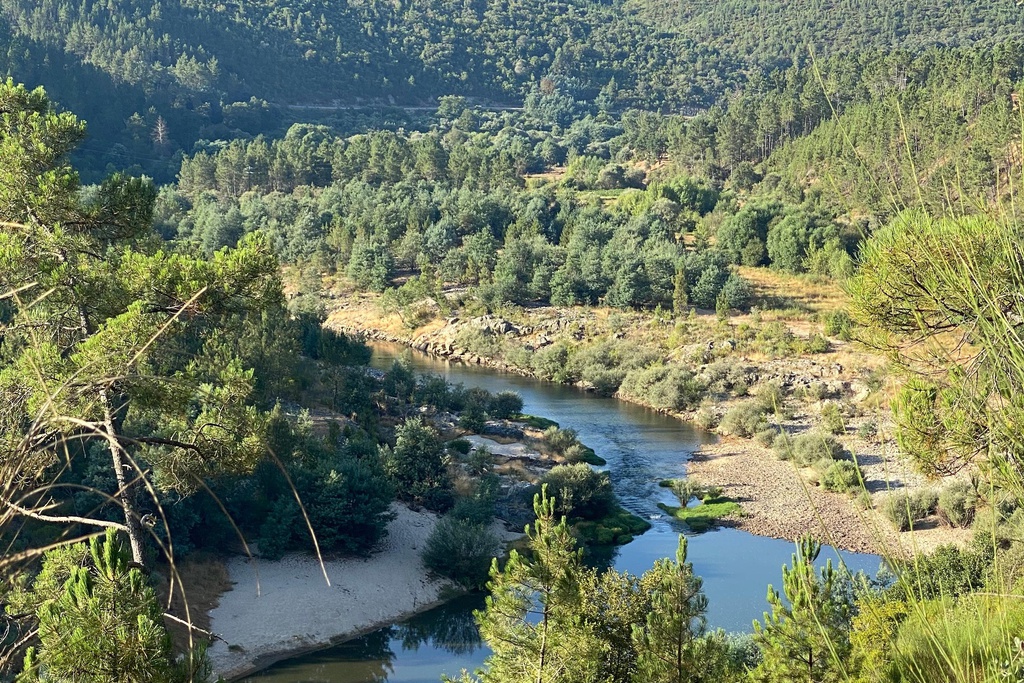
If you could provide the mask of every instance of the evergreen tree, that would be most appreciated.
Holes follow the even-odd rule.
[[[681,260],[676,266],[676,270],[673,282],[673,311],[677,317],[687,312],[689,301],[688,285],[686,273],[685,261]]]
[[[131,556],[118,539],[114,530],[108,528],[105,537],[93,537],[88,544],[78,544],[47,553],[33,593],[22,597],[34,602],[38,619],[38,645],[29,650],[18,683],[169,683],[206,680],[205,672],[200,669],[189,670],[189,663],[202,661],[196,657],[181,663],[172,662],[170,640],[164,626],[156,595],[140,569],[130,565]]]
[[[263,415],[251,404],[255,373],[226,345],[205,346],[229,328],[238,336],[264,311],[284,308],[277,260],[263,240],[248,239],[235,251],[222,251],[205,261],[156,249],[150,224],[155,194],[149,182],[115,175],[84,197],[66,158],[84,134],[84,127],[72,114],[54,112],[43,90],[30,91],[9,81],[0,86],[0,290],[13,295],[0,363],[0,448],[39,478],[70,457],[106,457],[116,488],[106,492],[121,508],[122,523],[101,514],[91,519],[36,511],[15,502],[26,490],[5,492],[7,507],[40,521],[117,528],[127,532],[134,562],[144,562],[145,515],[137,496],[144,489],[155,499],[154,487],[194,491],[198,479],[215,472],[248,470],[262,454]],[[40,483],[26,476],[19,484],[27,487]]]
[[[817,574],[813,565],[821,550],[821,545],[808,535],[797,543],[797,553],[792,556],[792,567],[783,567],[783,582],[784,596],[769,585],[767,599],[773,612],[764,614],[764,624],[754,621],[755,639],[763,653],[762,663],[754,673],[756,680],[774,683],[828,683],[846,680],[845,663],[850,651],[849,641],[851,606],[840,585],[840,576],[829,561]]]
[[[484,609],[476,614],[482,637],[493,650],[482,676],[483,683],[581,683],[594,681],[602,656],[602,644],[582,615],[580,581],[582,572],[581,555],[564,517],[556,521],[556,505],[545,488],[534,498],[535,523],[527,528],[530,558],[513,550],[503,569],[495,559],[491,571],[490,592]]]
[[[721,634],[706,634],[706,616],[708,601],[702,590],[702,579],[693,573],[692,564],[686,561],[687,542],[685,537],[680,536],[675,561],[664,559],[657,561],[655,565],[642,579],[642,586],[651,591],[651,606],[644,625],[634,630],[634,643],[637,650],[637,671],[632,680],[636,683],[714,683],[722,678],[726,667],[726,647]]]

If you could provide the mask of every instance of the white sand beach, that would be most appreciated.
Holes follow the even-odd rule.
[[[228,680],[242,676],[291,654],[331,644],[428,608],[438,603],[449,582],[429,577],[421,561],[421,552],[437,520],[436,516],[426,511],[415,512],[400,504],[393,504],[392,511],[396,514],[381,550],[368,558],[329,559],[325,564],[330,586],[325,580],[320,564],[313,555],[290,555],[277,562],[233,558],[227,565],[233,587],[220,598],[219,604],[210,614],[213,632],[223,638],[210,648],[209,655],[215,672]]]

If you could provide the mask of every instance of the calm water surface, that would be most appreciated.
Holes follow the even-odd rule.
[[[761,617],[766,608],[765,594],[768,583],[781,584],[781,566],[789,562],[795,547],[790,542],[760,537],[735,529],[721,529],[698,535],[689,534],[683,524],[665,517],[656,503],[678,504],[669,490],[658,486],[660,480],[684,475],[687,457],[699,446],[715,438],[686,423],[616,399],[598,397],[576,389],[472,366],[452,364],[390,344],[374,344],[373,366],[387,370],[398,356],[408,359],[417,371],[444,375],[449,381],[492,391],[513,390],[523,396],[524,412],[556,420],[562,427],[576,428],[581,440],[605,459],[617,494],[627,509],[652,521],[653,528],[616,552],[609,562],[618,570],[639,574],[650,568],[658,558],[674,557],[680,533],[689,535],[688,558],[702,577],[710,604],[709,625],[732,631],[750,631],[752,620]],[[467,597],[329,650],[283,662],[250,679],[254,683],[438,683],[442,674],[457,675],[462,669],[473,670],[482,664],[488,652],[480,642],[470,612],[483,604],[481,597]],[[877,572],[880,562],[878,556],[843,552],[827,547],[822,550],[822,559],[843,560],[852,571]]]

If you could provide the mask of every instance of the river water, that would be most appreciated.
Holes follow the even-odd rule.
[[[598,397],[573,388],[475,366],[450,363],[392,344],[374,344],[373,366],[387,370],[396,358],[406,358],[417,371],[442,375],[454,383],[481,387],[493,392],[511,390],[522,395],[525,413],[546,417],[577,430],[581,441],[606,460],[614,488],[625,508],[652,521],[653,528],[629,544],[618,548],[609,563],[618,570],[639,574],[650,568],[658,558],[674,557],[680,533],[688,534],[688,559],[702,578],[710,604],[708,619],[710,627],[746,633],[767,608],[765,597],[768,583],[781,584],[781,567],[789,562],[795,546],[790,542],[756,536],[740,530],[724,528],[693,536],[683,524],[665,516],[656,503],[678,504],[670,490],[657,486],[660,480],[683,476],[687,458],[699,445],[711,442],[715,437],[679,420],[617,399]],[[488,652],[480,642],[472,618],[472,610],[482,606],[481,596],[467,596],[431,611],[328,650],[283,662],[247,680],[257,683],[438,683],[442,675],[456,676],[463,669],[471,671],[483,664]],[[844,561],[851,570],[874,574],[880,567],[879,556],[844,552],[825,546],[820,560]]]

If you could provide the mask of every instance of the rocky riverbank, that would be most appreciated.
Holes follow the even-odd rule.
[[[928,522],[911,534],[897,532],[877,510],[863,506],[849,495],[828,492],[818,486],[813,472],[800,470],[753,440],[728,438],[693,455],[689,473],[705,484],[724,488],[727,496],[740,502],[745,515],[728,523],[756,534],[789,540],[810,532],[838,547],[852,551],[900,553],[932,548],[942,543],[964,541],[967,532]],[[594,309],[547,309],[529,312],[526,322],[493,316],[438,318],[415,330],[406,329],[399,317],[383,315],[371,297],[359,295],[342,300],[327,322],[334,328],[373,340],[396,343],[449,360],[530,376],[535,373],[513,364],[466,347],[461,341],[481,336],[532,352],[555,343],[584,343],[602,328],[601,313]],[[888,429],[889,415],[862,377],[878,359],[855,353],[843,344],[838,352],[780,358],[743,358],[736,361],[746,366],[745,382],[776,382],[794,394],[811,390],[838,397],[857,409],[858,414],[848,418],[847,433],[839,440],[859,460],[874,507],[894,488],[926,486],[926,482],[899,456]],[[823,401],[803,403],[781,426],[793,434],[814,428]],[[743,398],[732,397],[704,406],[717,420]],[[614,338],[627,338],[639,328],[645,331],[654,324],[634,316],[633,329],[614,332]],[[874,433],[870,438],[858,436],[858,428],[870,422]],[[704,342],[709,347],[733,344],[730,339]],[[693,420],[695,413],[671,413],[680,419]],[[644,404],[633,397],[620,395],[621,399]]]

